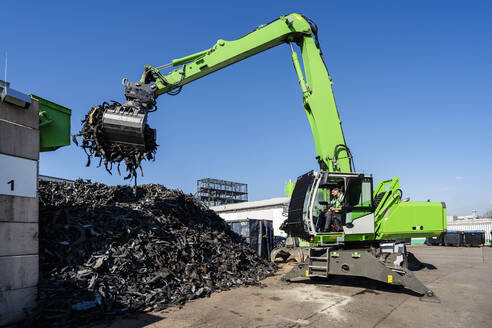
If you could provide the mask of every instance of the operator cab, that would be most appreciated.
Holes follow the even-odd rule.
[[[373,198],[373,184],[372,175],[357,173],[319,172],[311,171],[298,178],[290,201],[286,228],[288,233],[294,237],[299,237],[307,240],[311,236],[323,234],[353,234],[374,233]]]

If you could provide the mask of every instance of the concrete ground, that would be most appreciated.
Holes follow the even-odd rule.
[[[492,247],[462,248],[415,245],[408,248],[423,262],[429,264],[426,268],[415,272],[416,276],[442,299],[440,304],[423,302],[414,294],[405,290],[363,279],[334,278],[321,283],[315,283],[308,280],[292,283],[281,282],[279,278],[289,265],[284,265],[277,276],[266,279],[263,287],[244,287],[225,292],[213,294],[210,298],[195,300],[188,303],[181,309],[173,308],[157,313],[142,314],[97,326],[130,328],[143,327],[256,327],[260,328],[287,327],[438,327],[492,327]]]

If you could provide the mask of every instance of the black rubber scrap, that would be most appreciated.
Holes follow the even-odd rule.
[[[103,128],[103,115],[106,110],[123,106],[119,103],[114,101],[110,104],[106,102],[92,108],[82,121],[82,127],[78,134],[72,136],[73,143],[83,148],[87,156],[87,161],[86,166],[90,166],[92,159],[99,159],[98,166],[104,164],[106,170],[112,175],[113,164],[117,166],[117,170],[120,174],[120,166],[123,161],[127,172],[125,179],[135,179],[136,184],[137,172],[137,168],[144,174],[140,163],[144,160],[155,160],[155,156],[158,145],[156,143],[155,136],[147,123],[144,128],[144,138],[145,146],[142,150],[129,144],[119,143],[114,143],[106,140]],[[81,139],[79,144],[78,136]]]
[[[130,186],[110,186],[78,180],[74,183],[63,183],[40,181],[39,186],[40,218],[40,267],[39,306],[25,324],[40,327],[60,327],[87,324],[100,319],[110,319],[121,314],[138,311],[158,311],[174,305],[181,305],[190,300],[242,285],[256,285],[263,279],[275,272],[274,265],[260,258],[239,235],[235,234],[224,221],[192,196],[154,184],[139,186],[135,197]]]

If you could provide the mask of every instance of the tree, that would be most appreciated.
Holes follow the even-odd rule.
[[[484,218],[492,218],[492,209],[490,210],[489,210],[482,215],[481,217]]]

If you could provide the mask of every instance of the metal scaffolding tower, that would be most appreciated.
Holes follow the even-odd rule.
[[[197,188],[196,197],[208,206],[214,206],[248,201],[248,191],[247,184],[222,180],[216,179],[206,178],[204,179],[197,180]]]

